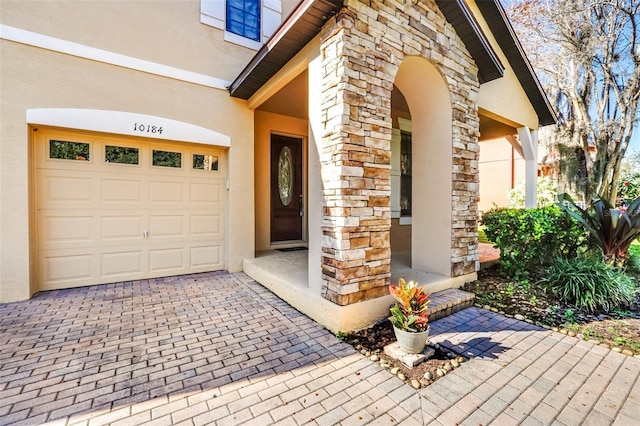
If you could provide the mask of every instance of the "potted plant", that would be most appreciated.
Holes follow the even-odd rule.
[[[396,337],[401,349],[408,353],[421,353],[424,349],[428,338],[429,332],[428,316],[429,294],[425,293],[423,287],[419,287],[417,282],[409,281],[408,283],[401,277],[397,286],[393,284],[389,286],[390,294],[399,302],[390,308],[391,315],[389,318],[393,326]]]

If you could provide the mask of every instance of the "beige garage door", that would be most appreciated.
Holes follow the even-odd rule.
[[[36,180],[35,184],[37,273],[40,290],[46,290],[224,269],[224,232],[225,188],[224,151],[193,144],[149,142],[132,139],[40,130],[36,134]]]

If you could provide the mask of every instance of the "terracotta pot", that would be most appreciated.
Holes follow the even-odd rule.
[[[399,345],[402,350],[408,353],[415,354],[421,353],[424,349],[426,345],[429,335],[430,326],[428,326],[426,331],[420,332],[414,332],[404,331],[399,329],[394,326],[394,331],[397,341]]]

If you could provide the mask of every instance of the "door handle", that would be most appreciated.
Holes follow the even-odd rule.
[[[146,238],[144,239],[148,238],[148,231],[145,227],[145,229],[143,229],[142,234],[143,238]]]

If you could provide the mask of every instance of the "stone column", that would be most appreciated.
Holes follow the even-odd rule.
[[[362,32],[364,23],[356,18],[356,13],[344,8],[325,29],[321,51],[324,63],[322,111],[325,127],[321,160],[324,203],[322,255],[322,275],[326,285],[324,296],[336,304],[345,305],[382,296],[387,294],[390,274],[390,179],[391,103],[392,79],[377,70],[373,61],[368,58],[372,46],[367,46],[367,36]]]

